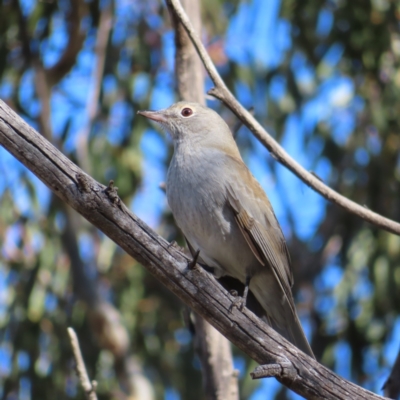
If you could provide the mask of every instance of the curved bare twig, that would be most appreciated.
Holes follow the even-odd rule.
[[[215,86],[208,93],[222,101],[248,127],[255,136],[270,152],[279,162],[290,170],[305,183],[328,200],[342,207],[346,210],[358,216],[366,221],[392,233],[400,235],[400,223],[384,217],[360,205],[336,192],[307,170],[291,157],[269,134],[260,124],[236,99],[227,87],[218,72],[200,39],[193,28],[191,23],[187,15],[181,5],[179,0],[166,0],[174,10],[176,16],[181,22],[192,41],[207,71]]]
[[[79,379],[86,396],[87,400],[97,400],[97,396],[95,391],[97,383],[94,381],[91,382],[88,376],[80,348],[78,339],[76,334],[73,328],[69,327],[67,329],[70,339],[71,345],[76,363],[76,368]]]

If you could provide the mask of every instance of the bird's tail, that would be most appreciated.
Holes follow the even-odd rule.
[[[313,353],[302,328],[297,314],[291,294],[289,298],[285,295],[280,287],[274,281],[274,277],[270,274],[262,272],[253,277],[250,283],[250,289],[253,293],[260,304],[265,311],[265,315],[262,319],[269,324],[272,328],[305,353],[314,359],[315,357]]]

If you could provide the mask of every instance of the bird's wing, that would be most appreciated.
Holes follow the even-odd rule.
[[[269,266],[272,270],[274,276],[282,291],[286,296],[294,314],[295,312],[291,291],[293,280],[288,251],[284,237],[272,209],[272,207],[261,211],[264,221],[259,221],[255,219],[249,209],[245,205],[248,201],[243,200],[243,191],[234,190],[232,185],[227,185],[227,203],[231,208],[241,232],[250,248],[257,259],[263,266]],[[261,204],[269,204],[268,199],[263,191],[264,200]],[[250,177],[257,186],[258,184],[253,176],[249,173]]]
[[[297,315],[291,290],[293,279],[290,263],[290,259],[283,234],[267,197],[264,191],[241,160],[232,156],[227,162],[231,175],[226,186],[226,203],[231,211],[238,226],[249,247],[259,262],[265,268],[250,288],[265,311],[267,321],[274,329],[307,354],[315,358],[300,323]],[[276,285],[271,284],[271,279],[275,279]],[[282,301],[282,295],[286,301]]]

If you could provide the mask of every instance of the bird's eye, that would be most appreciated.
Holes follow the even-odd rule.
[[[193,110],[190,108],[187,107],[182,109],[181,114],[184,117],[188,117],[192,115],[193,114]]]

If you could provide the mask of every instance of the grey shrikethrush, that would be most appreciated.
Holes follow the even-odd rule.
[[[245,284],[243,300],[245,303],[248,289],[252,292],[265,312],[264,319],[271,327],[308,355],[314,356],[303,331],[297,315],[291,290],[293,279],[289,255],[284,237],[271,205],[264,191],[243,162],[231,131],[223,119],[214,111],[197,103],[179,102],[166,109],[155,111],[139,111],[138,113],[158,123],[171,134],[174,145],[174,153],[169,167],[166,188],[168,201],[177,224],[184,234],[192,254],[199,249],[201,261],[213,268],[217,277],[230,276]]]

